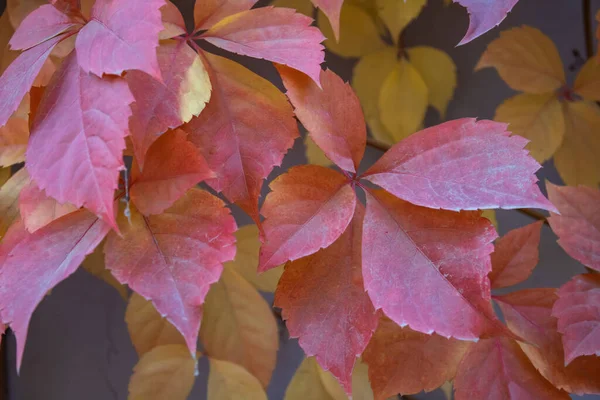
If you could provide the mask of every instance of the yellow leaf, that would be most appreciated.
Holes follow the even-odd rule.
[[[600,101],[600,64],[596,58],[590,58],[583,66],[579,72],[575,81],[574,87],[574,91],[586,100]]]
[[[22,188],[30,182],[29,176],[25,168],[22,168],[8,179],[6,183],[0,188],[0,238],[3,237],[6,232],[19,215],[18,198]]]
[[[270,4],[273,6],[278,7],[290,8],[294,9],[298,12],[312,18],[314,8],[310,0],[276,0]]]
[[[427,107],[428,101],[428,90],[422,78],[413,66],[406,60],[401,60],[386,78],[383,84],[379,97],[379,107],[381,120],[383,124],[392,136],[395,142],[400,141],[416,131],[423,121]]]
[[[143,355],[135,367],[129,385],[129,400],[186,400],[193,386],[196,361],[191,356],[188,349],[185,345],[165,345],[158,347]]]
[[[401,33],[410,22],[417,17],[426,3],[426,0],[376,0],[379,15],[389,29],[395,44],[396,42],[397,44]]]
[[[379,95],[385,79],[390,75],[397,63],[397,50],[391,47],[387,47],[377,52],[362,57],[356,65],[354,71],[352,82],[352,86],[360,101],[368,125],[373,136],[378,140],[387,144],[393,144],[394,141],[392,136],[383,125],[380,118],[379,103]]]
[[[103,249],[104,243],[103,241],[94,251],[86,257],[82,264],[83,268],[89,273],[105,282],[117,290],[121,297],[126,301],[128,297],[127,287],[119,282],[105,266]]]
[[[486,218],[486,219],[490,220],[496,229],[498,229],[498,224],[496,216],[496,211],[492,209],[488,210],[482,210],[482,217]]]
[[[207,398],[210,400],[231,400],[235,399],[254,400],[267,400],[267,397],[259,381],[251,374],[242,367],[236,364],[226,361],[210,358],[210,369],[208,381],[208,393]]]
[[[137,293],[133,293],[129,301],[126,311],[125,319],[132,342],[139,356],[142,356],[156,348],[166,345],[179,345],[185,347],[186,343],[183,337],[172,324],[159,314],[151,302],[145,299]],[[189,350],[186,350],[187,354],[189,358]]]
[[[242,366],[259,379],[265,388],[268,384],[275,366],[278,346],[278,330],[276,321],[269,305],[256,290],[241,276],[231,268],[225,268],[219,281],[211,286],[203,307],[203,318],[200,331],[200,338],[207,353],[212,357],[233,362]]]
[[[523,26],[501,32],[500,37],[490,43],[476,66],[475,70],[487,67],[495,67],[504,81],[513,89],[530,93],[544,93],[553,91],[565,84],[565,77],[562,63],[557,49],[552,40],[545,35],[540,30],[527,26]]]
[[[0,168],[0,186],[4,185],[7,182],[11,175],[11,169],[10,167],[6,167],[4,168]]]
[[[347,398],[343,390],[331,373],[324,371],[317,363],[314,357],[309,357],[302,361],[286,390],[284,400],[305,400],[309,399],[322,400],[346,400]]]
[[[456,88],[457,80],[456,67],[451,57],[443,51],[431,47],[423,46],[411,48],[406,50],[408,54],[411,65],[416,69],[428,88],[429,104],[435,108],[439,113],[442,119],[445,119],[446,110]]]
[[[328,20],[323,13],[319,11],[317,20],[319,28],[327,38],[324,43],[328,50],[343,57],[359,57],[376,51],[386,47],[380,36],[376,25],[372,17],[363,9],[353,5],[348,4],[344,4],[341,11],[340,26],[340,35],[339,42],[336,42],[332,29]]]
[[[494,119],[500,122],[510,123],[508,129],[513,133],[524,137],[530,140],[526,147],[537,161],[544,162],[554,154],[561,144],[564,136],[565,126],[562,107],[555,93],[546,94],[519,94],[504,101],[497,109]]]
[[[327,158],[325,154],[311,138],[308,134],[304,137],[304,141],[306,152],[306,156],[308,163],[327,167],[332,165],[332,162]]]
[[[368,376],[368,365],[358,358],[354,367],[352,375],[352,400],[373,400],[374,396],[373,392],[371,388]]]
[[[594,102],[569,102],[564,105],[565,113],[565,134],[562,145],[554,155],[554,163],[564,183],[571,186],[580,185],[585,185],[596,187],[600,182],[600,107]]]
[[[450,382],[445,382],[440,388],[444,394],[447,400],[451,400],[452,399],[453,387],[452,383]]]

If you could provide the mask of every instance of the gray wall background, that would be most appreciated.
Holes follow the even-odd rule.
[[[14,369],[14,337],[7,338],[10,399],[29,400],[67,400],[78,399],[101,400],[123,400],[127,398],[127,385],[137,356],[130,342],[124,321],[125,303],[112,288],[81,270],[56,287],[50,296],[46,297],[33,315],[20,377]],[[500,31],[525,24],[539,28],[555,42],[567,68],[576,61],[573,50],[585,55],[582,2],[577,0],[521,0],[499,27],[463,47],[455,47],[465,32],[468,24],[467,11],[455,4],[445,8],[440,0],[430,0],[421,15],[408,28],[405,39],[407,48],[414,45],[430,45],[448,52],[458,66],[458,87],[448,110],[448,119],[467,117],[492,118],[496,107],[514,92],[505,85],[494,70],[488,69],[473,74],[473,68],[489,42],[498,36]],[[584,267],[569,257],[556,243],[556,238],[548,227],[543,227],[540,263],[530,278],[512,290],[528,287],[558,287],[575,274],[584,272]],[[288,338],[283,329],[277,367],[268,390],[269,399],[282,399],[287,385],[304,355],[295,340]],[[529,218],[513,211],[498,211],[500,234],[533,221]],[[347,60],[328,53],[327,65],[345,79],[350,80],[355,60]],[[189,399],[205,399],[207,370],[206,360],[200,360],[200,373]],[[302,146],[299,139],[291,152],[285,158],[283,167],[273,172],[273,178],[289,166],[305,162]],[[277,81],[274,69],[268,63],[235,57],[255,71]],[[548,162],[539,174],[541,180],[547,179],[555,183],[562,183],[552,164]],[[190,16],[193,0],[175,2]],[[380,152],[368,149],[365,164],[369,164],[376,160]],[[427,127],[440,122],[436,113],[430,112],[427,116]],[[426,399],[443,399],[439,391],[417,396]],[[249,219],[240,212],[235,210],[240,225],[249,223]],[[592,0],[592,17],[600,6],[600,0]],[[576,73],[567,69],[567,77],[571,83]],[[586,396],[591,399],[599,396]]]

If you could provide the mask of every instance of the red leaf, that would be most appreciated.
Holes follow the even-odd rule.
[[[28,233],[22,222],[18,221],[10,229],[0,245],[0,312],[2,323],[9,324],[15,333],[17,340],[17,368],[20,368],[29,322],[33,311],[49,290],[73,273],[81,263],[87,254],[91,253],[111,228],[86,210],[79,210],[62,217],[33,233]]]
[[[307,74],[319,85],[320,65],[324,60],[323,46],[320,44],[325,38],[317,28],[311,26],[312,19],[287,8],[274,8],[269,6],[261,8],[240,12],[217,23],[200,37],[220,48],[239,54],[264,59],[291,67]]]
[[[435,334],[429,335],[411,330],[407,327],[402,328],[390,320],[384,317],[379,321],[379,325],[363,355],[363,360],[368,364],[369,378],[376,400],[392,397],[399,393],[406,394],[415,394],[422,391],[431,391],[454,378],[459,363],[469,344],[468,342],[460,341],[453,339],[447,339]]]
[[[523,227],[512,230],[495,242],[495,249],[491,256],[492,266],[492,270],[489,276],[491,284],[494,289],[515,285],[527,279],[537,264],[539,259],[539,246],[541,229],[543,225],[543,221],[539,221]]]
[[[383,191],[369,192],[363,231],[363,273],[365,286],[375,307],[382,308],[386,315],[400,326],[408,325],[414,330],[429,334],[435,332],[445,337],[453,337],[464,340],[473,340],[481,337],[504,333],[505,329],[495,316],[490,303],[490,284],[487,276],[491,268],[489,255],[493,249],[491,243],[497,235],[491,223],[477,212],[463,212],[459,213],[434,210],[416,206],[398,199]]]
[[[600,190],[582,186],[574,187],[561,187],[548,183],[547,188],[549,197],[559,210],[560,215],[552,213],[548,220],[552,229],[559,238],[558,243],[569,255],[583,264],[600,272]]]
[[[173,38],[177,36],[184,35],[187,33],[183,16],[177,7],[170,0],[166,0],[164,5],[161,8],[161,17],[164,28],[159,35],[159,39],[163,40]]]
[[[382,187],[394,195],[415,204],[427,207],[454,210],[467,210],[501,208],[509,209],[531,207],[555,210],[551,203],[543,196],[536,184],[535,172],[541,167],[523,148],[528,141],[518,136],[510,136],[505,124],[484,120],[458,119],[425,129],[412,135],[395,145],[380,158],[365,174],[366,179]]]
[[[13,50],[26,50],[42,43],[78,25],[66,15],[50,4],[45,4],[35,10],[27,16],[19,26],[10,40],[9,44]]]
[[[362,221],[364,213],[363,207],[359,202],[352,222],[343,234],[331,245],[307,257],[288,263],[278,285],[275,295],[275,306],[280,307],[291,337],[298,337],[300,345],[308,357],[315,355],[318,362],[325,370],[329,370],[340,382],[347,393],[351,393],[351,377],[356,358],[363,352],[377,326],[378,318],[370,300],[364,290],[361,272],[361,239]]]
[[[474,399],[483,400],[502,399],[509,400],[570,399],[568,394],[553,387],[535,368],[530,362],[517,343],[513,340],[505,338],[495,338],[480,341],[472,345],[460,364],[454,381],[455,395],[455,400],[469,400]]]
[[[335,39],[339,41],[339,37],[340,21],[341,10],[344,0],[311,0],[314,6],[319,8],[328,18],[333,30],[335,37]]]
[[[104,74],[120,75],[127,70],[141,70],[161,81],[161,74],[156,55],[159,34],[163,29],[160,8],[165,4],[165,0],[96,0],[92,11],[91,20],[82,28],[77,37],[76,42],[77,58],[80,66],[86,72],[90,72],[100,77]]]
[[[131,223],[124,216],[120,215],[122,238],[115,232],[110,233],[105,245],[106,265],[118,281],[129,286],[133,290],[152,302],[161,315],[165,316],[184,336],[191,353],[195,355],[197,338],[201,319],[201,306],[211,284],[218,281],[223,268],[222,264],[233,259],[235,255],[235,238],[233,234],[236,229],[235,221],[222,201],[207,192],[197,189],[190,189],[185,195],[163,214],[146,217],[132,208]]]
[[[283,94],[274,85],[235,62],[221,57],[205,53],[205,57],[213,85],[213,92],[210,101],[200,116],[182,128],[189,133],[189,140],[198,146],[211,168],[216,174],[216,178],[206,181],[215,190],[223,193],[228,200],[237,204],[259,224],[258,199],[263,182],[275,166],[280,165],[285,154],[299,135],[297,124],[293,117],[293,110]]]
[[[32,181],[22,189],[19,195],[19,208],[21,217],[27,230],[32,233],[45,226],[57,219],[76,210],[76,207],[68,203],[63,205],[59,203],[54,199],[48,196]]]
[[[501,296],[495,297],[503,313],[509,328],[526,341],[520,345],[538,371],[555,386],[568,392],[580,395],[594,393],[600,393],[600,358],[593,356],[583,356],[576,359],[566,367],[564,361],[564,353],[560,335],[557,331],[557,319],[551,316],[552,307],[557,299],[556,289],[528,289]]]
[[[266,198],[261,211],[265,218],[263,225],[265,235],[259,256],[259,272],[264,272],[288,261],[292,261],[314,253],[320,249],[328,247],[340,237],[352,219],[356,203],[356,196],[346,177],[335,171],[324,167],[313,165],[294,166],[285,174],[281,175],[270,184],[271,192]]]
[[[558,293],[559,298],[555,303],[552,310],[552,315],[558,319],[558,330],[562,335],[562,341],[565,352],[565,365],[569,364],[579,356],[590,355],[600,356],[600,275],[594,274],[576,275],[572,280],[561,287]]]
[[[330,70],[321,71],[320,80],[322,89],[305,75],[289,68],[280,65],[278,69],[287,90],[287,95],[295,108],[295,114],[310,134],[315,143],[325,152],[326,156],[341,168],[354,173],[357,171],[365,150],[366,142],[366,133],[365,122],[359,101],[349,85]]]
[[[519,0],[452,0],[467,8],[470,17],[470,21],[468,29],[464,37],[458,45],[465,44],[480,36],[501,23]]]
[[[220,21],[230,16],[250,9],[258,0],[196,0],[194,8],[195,31],[205,30],[211,28]]]
[[[148,151],[146,166],[141,173],[135,162],[132,170],[132,178],[133,184],[130,191],[130,195],[137,208],[145,215],[159,214],[171,206],[192,187],[203,180],[214,176],[203,157],[198,152],[195,146],[186,139],[186,133],[179,129],[162,135]]]
[[[0,126],[4,126],[12,114],[16,111],[24,97],[30,89],[52,51],[59,42],[68,36],[68,34],[63,34],[46,41],[41,44],[23,52],[11,63],[0,78]]]
[[[75,51],[63,63],[51,82],[40,105],[32,128],[32,132],[26,156],[26,166],[33,180],[50,196],[54,198],[60,203],[70,203],[78,207],[85,206],[116,228],[113,209],[113,195],[118,183],[119,172],[123,167],[122,152],[125,147],[125,137],[128,133],[129,106],[133,98],[124,80],[108,77],[101,79],[85,72],[78,66]]]

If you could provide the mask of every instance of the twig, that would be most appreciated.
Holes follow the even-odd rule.
[[[593,56],[594,52],[593,47],[593,42],[594,38],[591,18],[592,20],[591,9],[591,0],[583,0],[582,10],[584,30],[585,40],[585,44],[586,56],[588,60]]]

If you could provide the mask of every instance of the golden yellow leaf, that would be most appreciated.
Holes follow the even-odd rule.
[[[317,20],[319,28],[327,38],[324,43],[328,50],[343,57],[359,57],[376,51],[386,47],[380,36],[376,25],[372,17],[363,8],[348,4],[344,4],[341,11],[340,26],[340,37],[338,42],[336,42],[330,23],[323,13],[319,11]]]
[[[397,44],[401,33],[410,22],[417,17],[426,3],[426,0],[376,0],[379,15],[389,29],[395,44],[396,42]]]
[[[561,146],[554,155],[554,163],[564,183],[571,186],[580,185],[585,185],[596,187],[600,182],[600,108],[596,103],[580,101],[581,102],[568,102],[564,105],[565,113],[565,135]]]
[[[314,8],[310,0],[276,0],[271,3],[272,6],[279,7],[290,8],[294,9],[298,12],[312,18]]]
[[[373,400],[374,396],[373,392],[371,388],[368,376],[368,365],[358,358],[354,367],[352,375],[352,400]]]
[[[0,168],[0,187],[6,183],[10,177],[11,175],[11,169],[10,167],[6,167],[4,168]]]
[[[125,315],[125,319],[132,342],[138,354],[142,356],[147,353],[160,346],[169,345],[180,345],[185,347],[186,343],[180,332],[165,318],[160,315],[151,302],[145,299],[137,293],[133,293],[129,300]],[[187,353],[189,357],[189,349]]]
[[[311,138],[308,134],[304,138],[305,152],[308,163],[327,167],[332,165],[332,162],[327,158],[325,154]]]
[[[494,119],[500,122],[510,123],[508,129],[513,133],[524,137],[530,140],[526,147],[537,161],[543,162],[550,158],[560,146],[564,136],[565,126],[562,107],[557,97],[553,92],[544,94],[519,94],[504,101],[497,109]]]
[[[371,133],[377,140],[387,144],[394,144],[393,137],[383,125],[380,118],[379,103],[379,95],[385,79],[390,75],[397,63],[397,50],[391,47],[387,47],[382,50],[362,57],[356,65],[354,71],[352,82],[352,86],[360,101],[365,117],[366,122],[369,126]]]
[[[4,236],[5,233],[19,215],[18,198],[22,188],[30,182],[29,176],[25,168],[22,168],[8,179],[4,185],[0,189],[0,238]]]
[[[314,357],[309,357],[302,361],[286,390],[284,400],[305,400],[309,399],[322,400],[346,400],[347,398],[343,390],[332,374],[324,370],[319,366]]]
[[[574,91],[586,100],[600,101],[600,64],[596,58],[589,58],[577,75],[574,85]]]
[[[85,258],[82,264],[83,268],[89,273],[105,282],[117,290],[120,296],[126,301],[128,297],[127,287],[119,282],[105,266],[103,249],[104,243],[103,241],[101,244],[97,246],[95,250]]]
[[[445,119],[446,110],[456,88],[457,80],[456,67],[451,57],[443,51],[427,46],[420,46],[406,49],[411,65],[416,69],[428,88],[428,103],[438,111],[442,119]]]
[[[226,361],[210,358],[210,369],[208,381],[208,393],[207,398],[210,400],[231,400],[235,399],[254,400],[267,400],[267,397],[260,383],[255,377],[242,367],[236,364]]]
[[[495,67],[504,81],[513,89],[530,93],[544,93],[553,91],[565,84],[565,77],[562,63],[557,49],[552,40],[545,35],[538,29],[527,26],[513,28],[500,33],[500,37],[490,43],[476,66],[475,70],[487,67]]]
[[[497,230],[498,228],[498,224],[496,216],[496,211],[492,209],[488,209],[490,210],[482,210],[482,217],[486,218],[492,222],[492,223]]]
[[[236,238],[236,255],[234,260],[225,264],[225,268],[230,268],[234,270],[259,290],[266,292],[274,292],[276,288],[283,271],[283,266],[279,266],[261,274],[257,273],[259,251],[261,244],[259,237],[258,228],[254,225],[247,225],[239,228],[235,234]]]
[[[129,400],[186,400],[194,384],[194,375],[196,362],[185,345],[163,345],[155,348],[143,355],[135,367],[129,383]]]
[[[225,267],[219,281],[211,286],[203,307],[203,317],[200,332],[200,337],[205,350],[212,357],[233,362],[244,367],[260,381],[265,388],[268,384],[275,366],[278,346],[278,330],[276,321],[269,305],[256,290],[241,276],[235,270]]]
[[[392,136],[395,142],[400,141],[416,131],[423,121],[427,107],[428,101],[428,90],[423,80],[417,71],[408,61],[404,59],[399,62],[385,80],[381,89],[378,102],[381,120],[383,124]]]

